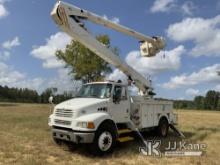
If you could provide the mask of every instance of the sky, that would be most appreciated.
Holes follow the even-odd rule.
[[[97,14],[104,18],[131,28],[148,36],[163,36],[166,40],[166,48],[155,57],[147,58],[141,57],[139,51],[139,42],[133,38],[112,30],[90,23],[87,24],[89,30],[93,35],[102,34],[108,34],[111,39],[111,44],[119,48],[121,58],[146,77],[150,77],[153,81],[153,86],[158,97],[178,99],[192,99],[197,95],[204,95],[209,90],[215,90],[220,91],[220,77],[218,74],[220,67],[220,0],[214,0],[210,1],[204,0],[185,1],[181,0],[116,0],[95,0],[91,1],[85,0],[65,0],[69,3]],[[39,93],[49,87],[57,87],[60,92],[71,90],[76,87],[78,83],[74,82],[68,74],[68,69],[64,67],[64,64],[56,59],[55,54],[57,49],[64,50],[66,45],[70,42],[71,38],[64,33],[58,28],[50,17],[50,13],[56,1],[52,0],[0,0],[0,85],[6,85],[10,87],[30,88],[38,91]],[[112,74],[106,76],[109,79],[119,79],[124,76],[119,70],[115,69]]]

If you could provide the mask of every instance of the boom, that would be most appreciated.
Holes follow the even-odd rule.
[[[55,4],[53,11],[52,9],[51,15],[57,25],[65,32],[70,35],[73,39],[78,41],[94,52],[100,57],[117,68],[124,72],[128,77],[128,79],[132,80],[135,84],[142,92],[143,94],[148,95],[152,94],[153,89],[151,86],[151,82],[123,61],[116,55],[104,45],[98,41],[86,30],[84,25],[83,20],[88,20],[101,25],[108,27],[136,38],[140,41],[141,45],[141,54],[148,57],[153,56],[163,48],[165,47],[165,43],[162,37],[149,37],[142,34],[133,30],[105,19],[95,14],[79,8],[64,2],[60,1]]]

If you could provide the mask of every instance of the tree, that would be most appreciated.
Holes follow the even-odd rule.
[[[205,99],[203,96],[196,96],[194,99],[194,104],[196,109],[205,109],[204,105]]]
[[[174,100],[174,108],[179,109],[193,109],[194,107],[194,102],[189,100]]]
[[[76,41],[72,40],[70,44],[67,45],[64,51],[60,50],[59,49],[56,53],[57,58],[65,63],[67,68],[70,68],[70,73],[75,80],[82,80],[83,83],[94,81],[102,80],[103,79],[105,74],[111,72],[112,70],[109,64],[102,59],[93,52],[80,43]],[[109,37],[106,35],[100,35],[95,38],[102,43],[108,48],[112,49],[117,55],[118,53],[118,49],[116,48],[112,48],[111,46]]]
[[[49,97],[53,95],[57,92],[57,88],[46,88],[48,89],[44,89],[46,90],[42,92],[41,97],[41,102],[44,103],[48,103],[48,101]]]
[[[213,90],[211,90],[206,93],[205,102],[205,108],[211,110],[216,110],[218,105],[218,101],[219,99],[220,93]]]
[[[220,111],[220,97],[218,100],[217,110]]]

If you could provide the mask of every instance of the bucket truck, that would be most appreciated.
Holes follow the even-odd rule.
[[[153,89],[151,85],[151,82],[122,60],[104,45],[98,41],[86,30],[84,21],[90,21],[129,35],[136,38],[140,43],[141,54],[144,58],[154,56],[162,49],[165,47],[165,40],[161,37],[149,37],[123,26],[112,22],[104,18],[93,13],[64,2],[58,1],[52,11],[51,16],[60,29],[68,34],[75,40],[79,42],[94,52],[100,57],[120,70],[128,77],[128,80],[134,82],[141,92],[141,95],[137,96],[130,96],[128,90],[128,85],[118,82],[109,81],[101,82],[95,82],[84,84],[75,97],[59,104],[55,106],[53,112],[49,117],[49,126],[51,126],[53,139],[57,142],[64,141],[69,141],[75,143],[85,143],[90,144],[93,152],[101,154],[111,152],[116,144],[116,142],[126,142],[134,139],[130,134],[131,132],[136,130],[140,131],[155,130],[163,137],[167,136],[168,130],[171,125],[177,124],[177,115],[173,113],[173,102],[153,99]]]

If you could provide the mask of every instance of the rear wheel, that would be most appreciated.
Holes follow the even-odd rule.
[[[91,146],[90,149],[91,152],[96,155],[101,155],[112,152],[115,146],[116,142],[116,130],[114,124],[110,122],[106,122],[101,125],[96,132],[95,136],[94,141]]]
[[[167,119],[163,118],[159,121],[159,126],[157,128],[157,134],[158,132],[159,136],[164,137],[166,137],[168,133],[169,127],[169,125]]]

